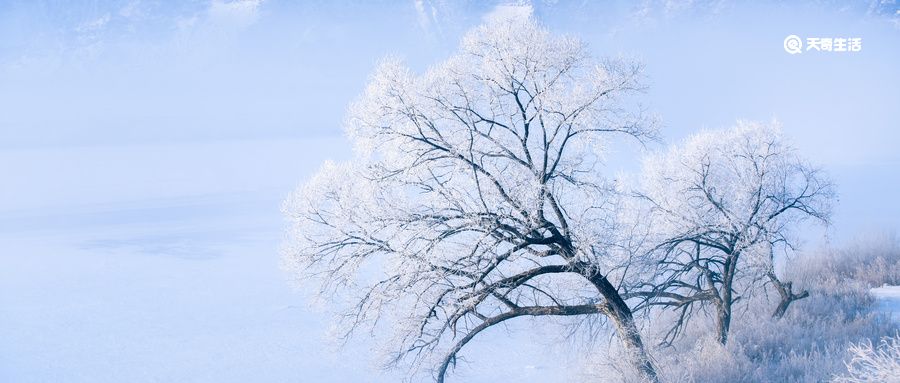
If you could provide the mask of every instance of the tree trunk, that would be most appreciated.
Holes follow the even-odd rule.
[[[725,345],[728,339],[728,333],[730,328],[731,314],[731,300],[730,293],[727,293],[728,297],[718,304],[717,309],[717,340],[720,344]]]
[[[628,313],[615,314],[610,316],[616,326],[617,335],[622,341],[632,365],[640,374],[645,382],[658,383],[659,379],[647,352],[629,309]],[[616,312],[611,306],[611,311]]]
[[[797,294],[793,293],[792,282],[783,282],[776,277],[774,271],[770,271],[768,275],[779,293],[781,299],[779,304],[771,317],[778,319],[783,317],[790,304],[794,301],[808,297],[809,295],[808,291],[804,290]]]
[[[717,341],[724,346],[727,342],[732,316],[732,303],[734,302],[733,291],[733,283],[739,254],[734,252],[726,261],[723,268],[722,284],[720,293],[720,297],[717,303]]]
[[[631,364],[641,375],[645,382],[658,383],[659,379],[654,367],[647,352],[635,323],[632,312],[615,287],[610,283],[606,277],[594,271],[587,277],[605,299],[609,317],[615,325],[617,334],[626,350]]]
[[[785,299],[783,296],[782,298],[772,315],[772,318],[779,319],[781,319],[785,313],[788,307],[792,301],[791,299]]]

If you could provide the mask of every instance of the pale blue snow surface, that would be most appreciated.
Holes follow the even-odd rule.
[[[282,198],[324,158],[342,159],[348,153],[347,144],[341,139],[226,142],[197,144],[131,146],[126,148],[48,149],[0,153],[2,163],[17,164],[19,172],[6,174],[29,193],[7,191],[0,223],[0,382],[396,382],[398,374],[379,372],[372,364],[369,341],[362,337],[341,350],[326,338],[330,316],[308,306],[305,293],[295,290],[280,267],[277,250],[283,228],[279,208]],[[535,338],[511,337],[499,328],[473,344],[466,356],[473,362],[458,371],[465,381],[490,382],[513,377],[545,381],[561,380],[567,354],[548,333]],[[489,357],[505,350],[516,350],[512,359]]]
[[[900,323],[900,286],[893,286],[885,285],[881,287],[871,289],[870,292],[876,299],[876,310],[889,314],[895,322]]]

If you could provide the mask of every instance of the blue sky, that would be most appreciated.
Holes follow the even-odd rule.
[[[896,105],[900,105],[900,8],[895,1],[846,2],[826,1],[791,2],[669,1],[571,3],[550,1],[513,3],[428,1],[388,2],[187,1],[178,3],[140,0],[66,2],[14,1],[0,3],[0,119],[0,150],[11,154],[53,148],[177,144],[225,141],[339,139],[346,106],[360,93],[376,61],[389,54],[402,57],[419,70],[451,53],[461,35],[490,13],[527,9],[553,30],[583,37],[597,56],[629,56],[645,62],[649,88],[642,102],[663,119],[663,136],[671,143],[698,129],[726,127],[737,119],[779,120],[805,154],[828,169],[839,186],[841,201],[835,220],[835,237],[850,236],[862,230],[896,230],[900,225],[900,202],[893,196],[900,183]],[[23,200],[46,194],[28,189],[53,184],[52,170],[59,154],[13,166],[6,163],[1,169],[16,185],[5,194],[17,194],[0,207],[27,207]],[[807,37],[862,37],[863,51],[850,53],[824,52],[790,55],[781,48],[784,37],[791,34]],[[74,205],[83,202],[78,195],[51,193],[34,206]],[[182,166],[144,161],[161,173],[187,173],[191,163],[210,161],[197,155]],[[234,181],[209,179],[208,191],[232,191]],[[279,174],[272,169],[264,172],[275,185],[280,176],[296,182],[305,171]],[[113,199],[120,184],[96,179]],[[330,157],[346,155],[348,149],[338,141]],[[129,181],[138,184],[156,181],[134,176]],[[89,161],[77,171],[94,174]],[[326,156],[307,159],[320,163]]]
[[[779,120],[802,153],[822,166],[835,180],[841,197],[827,238],[838,243],[872,231],[900,231],[900,123],[900,5],[895,1],[734,2],[730,1],[487,2],[421,1],[387,2],[339,1],[36,1],[0,0],[0,340],[0,380],[94,382],[149,381],[397,381],[396,375],[373,375],[365,342],[340,357],[323,351],[327,317],[310,309],[279,268],[277,249],[282,229],[280,201],[325,160],[346,158],[352,152],[341,127],[348,104],[361,92],[377,61],[388,54],[403,57],[417,71],[451,54],[463,33],[496,12],[529,12],[553,30],[583,37],[594,56],[628,56],[644,62],[649,87],[641,102],[661,117],[664,140],[673,143],[696,131],[730,126],[736,119]],[[467,381],[496,381],[499,377],[549,381],[563,379],[566,364],[578,357],[570,347],[497,333],[492,340],[472,346],[473,360],[487,360],[463,372]],[[862,37],[863,51],[785,53],[782,42],[787,37]],[[618,145],[610,157],[611,171],[636,169],[638,148]],[[511,344],[535,350],[517,364],[481,358]]]

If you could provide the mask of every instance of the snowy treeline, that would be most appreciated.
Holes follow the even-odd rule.
[[[608,328],[618,345],[587,362],[584,376],[609,381],[704,381],[817,380],[841,373],[847,344],[888,334],[892,325],[867,312],[866,283],[897,283],[896,279],[872,281],[841,265],[843,254],[796,258],[796,231],[803,222],[828,223],[835,192],[824,172],[805,161],[775,123],[738,122],[734,128],[697,134],[669,149],[648,155],[635,182],[617,181],[605,173],[602,160],[607,149],[628,139],[654,146],[658,138],[655,122],[633,100],[644,88],[640,65],[627,60],[593,60],[577,38],[556,36],[527,18],[494,19],[466,35],[457,54],[417,75],[398,60],[386,60],[373,75],[363,97],[351,107],[346,129],[358,152],[349,162],[326,164],[284,204],[291,226],[284,250],[284,264],[299,280],[316,282],[321,296],[339,316],[344,336],[367,330],[382,344],[384,365],[408,369],[413,381],[429,375],[441,383],[449,375],[467,345],[488,329],[519,317],[565,318],[586,328]],[[863,365],[882,356],[864,345],[852,348],[859,356],[850,369],[857,377]],[[897,251],[882,260],[897,268]],[[786,259],[791,267],[778,267],[779,259]]]

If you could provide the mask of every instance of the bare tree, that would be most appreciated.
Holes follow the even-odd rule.
[[[495,19],[465,36],[458,53],[417,76],[396,60],[388,60],[376,71],[362,99],[352,106],[346,130],[358,149],[355,158],[345,163],[328,163],[284,205],[292,227],[284,255],[285,263],[299,276],[321,281],[321,293],[332,303],[346,298],[352,308],[342,312],[347,334],[362,327],[373,329],[386,322],[394,334],[386,343],[389,365],[431,369],[436,380],[441,383],[466,344],[486,329],[517,317],[578,316],[609,319],[630,356],[633,365],[647,381],[658,381],[632,313],[621,292],[640,278],[644,259],[633,256],[616,216],[620,192],[597,171],[603,144],[618,135],[643,140],[651,136],[653,124],[626,97],[640,89],[640,66],[627,61],[592,62],[580,40],[552,35],[529,19]]]
[[[740,122],[734,129],[696,134],[683,144],[648,159],[644,166],[642,198],[650,204],[653,214],[648,221],[658,236],[656,250],[665,254],[659,267],[666,276],[662,282],[636,293],[657,304],[678,309],[681,316],[667,336],[674,337],[698,304],[714,306],[718,341],[725,345],[732,317],[732,305],[740,299],[738,279],[742,279],[747,287],[772,282],[782,299],[773,316],[780,317],[791,302],[809,295],[805,292],[795,293],[790,282],[781,282],[775,273],[774,255],[777,250],[793,249],[792,231],[797,225],[810,217],[827,223],[833,194],[832,187],[819,171],[804,162],[793,148],[784,142],[776,125]]]

